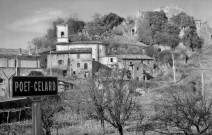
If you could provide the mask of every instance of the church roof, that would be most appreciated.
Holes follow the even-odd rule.
[[[66,54],[71,53],[69,54],[82,53],[91,53],[92,51],[92,49],[90,48],[75,48],[75,49],[60,51],[52,51],[51,54]],[[50,52],[49,51],[49,53],[50,53]]]
[[[58,43],[55,45],[65,45],[78,44],[96,44],[109,45],[108,43],[99,41],[73,41],[75,42],[62,43]]]
[[[129,59],[134,60],[132,59],[137,60],[152,60],[154,59],[146,55],[142,54],[121,54],[116,56],[119,58],[124,59]]]

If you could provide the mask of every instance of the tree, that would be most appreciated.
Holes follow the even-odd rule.
[[[155,121],[155,131],[164,134],[175,134],[196,135],[207,135],[212,134],[212,101],[211,99],[207,99],[203,97],[199,90],[194,89],[191,87],[180,85],[182,86],[172,86],[166,90],[165,89],[164,94],[161,99],[157,101],[156,111],[156,115],[153,120]]]
[[[184,12],[182,12],[178,14],[177,15],[172,17],[170,20],[177,26],[179,27],[177,28],[193,27],[194,26],[195,28],[195,23],[194,18],[188,15]]]
[[[147,47],[145,51],[145,54],[151,57],[152,57],[156,56],[158,52],[154,47],[150,45],[150,46]]]
[[[166,50],[164,51],[163,51],[157,54],[156,58],[156,62],[157,61],[161,64],[170,64],[168,65],[172,66],[172,61],[173,63],[172,59],[172,55],[171,51]]]
[[[94,22],[98,23],[99,21],[100,23],[101,17],[102,17],[100,13],[95,13],[92,17]]]
[[[135,113],[138,106],[137,106],[133,92],[134,92],[136,87],[135,83],[131,80],[125,80],[127,71],[123,70],[117,70],[113,72],[112,71],[112,75],[109,71],[103,71],[98,74],[95,79],[90,81],[88,85],[89,91],[89,99],[93,109],[93,118],[95,118],[99,120],[109,122],[107,123],[111,124],[115,129],[116,127],[120,135],[123,135],[123,128],[126,123],[134,113]]]
[[[35,37],[37,38],[33,38],[31,42],[31,43],[37,47],[37,49],[41,49],[42,48],[43,40],[41,37]]]
[[[149,45],[151,45],[155,43],[155,37],[157,33],[162,33],[162,30],[164,26],[168,21],[168,20],[164,12],[162,11],[159,12],[155,11],[148,11],[147,13],[146,11],[144,18],[139,24],[140,24],[138,28],[138,40],[145,43]]]
[[[121,17],[114,13],[110,13],[107,15],[103,16],[101,20],[102,24],[110,28],[111,29],[115,27],[116,26],[120,25],[124,20],[125,19]]]
[[[169,47],[174,48],[178,46],[180,40],[179,37],[179,33],[180,31],[178,27],[172,24],[167,22],[167,23],[164,24],[162,28],[162,31],[160,32],[155,33],[155,38],[154,36],[155,43],[160,45],[171,46]]]
[[[145,18],[148,19],[150,29],[152,33],[152,37],[154,37],[154,34],[157,32],[161,32],[162,30],[163,25],[168,21],[168,18],[167,18],[165,13],[162,11],[159,12],[155,11],[149,11],[145,14]]]
[[[153,44],[153,39],[151,35],[151,32],[149,28],[145,28],[141,26],[139,27],[138,28],[138,39],[139,41],[144,43],[148,45],[153,45],[154,43]]]
[[[51,96],[47,97],[46,96],[43,100],[42,98],[41,105],[41,113],[42,127],[45,134],[46,135],[51,135],[51,130],[50,130],[52,127],[54,123],[53,118],[55,113],[56,113],[62,110],[64,108],[61,105],[61,100],[60,96]]]
[[[78,32],[80,32],[84,29],[85,23],[83,21],[77,20],[73,18],[69,18],[66,22],[69,27],[69,31],[68,29],[70,35],[71,34],[78,34]]]
[[[87,23],[86,28],[87,31],[89,35],[92,39],[93,40],[100,40],[110,38],[111,32],[113,28],[121,24],[124,20],[125,19],[119,16],[114,13],[109,13],[108,15],[104,15],[102,18],[100,14],[96,13],[93,17],[93,19],[92,21]]]
[[[185,30],[185,33],[183,37],[182,36],[182,40],[185,46],[189,47],[193,51],[196,49],[201,49],[204,42],[202,38],[200,38],[196,32],[196,30],[191,28],[189,28]]]

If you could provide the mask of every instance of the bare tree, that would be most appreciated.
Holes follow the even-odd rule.
[[[175,134],[196,135],[207,135],[212,134],[212,101],[203,97],[200,92],[201,91],[196,91],[196,92],[189,90],[188,87],[182,86],[172,86],[162,99],[158,101],[157,108],[157,112],[155,117],[154,120],[155,123],[154,128],[155,131],[164,134]]]
[[[134,81],[130,80],[126,80],[126,70],[116,70],[112,72],[107,71],[98,72],[101,73],[94,77],[96,78],[91,80],[88,86],[89,90],[89,99],[91,104],[94,111],[92,115],[93,115],[95,119],[101,120],[102,124],[103,124],[105,120],[107,122],[117,129],[120,135],[123,135],[123,128],[132,115],[135,113],[137,108],[136,99],[133,94],[136,88],[134,84],[135,84]]]
[[[53,118],[55,114],[56,113],[62,110],[63,110],[63,108],[61,104],[61,100],[60,96],[49,96],[42,99],[41,104],[41,113],[42,127],[45,135],[51,135],[51,130],[50,130],[53,126],[54,122]]]

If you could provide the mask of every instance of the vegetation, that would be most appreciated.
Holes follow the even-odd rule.
[[[203,44],[203,40],[199,37],[196,31],[196,27],[195,23],[194,18],[188,15],[183,12],[182,12],[177,15],[172,17],[171,20],[177,27],[184,30],[184,34],[182,38],[182,40],[183,44],[192,50],[192,51],[201,49]]]
[[[128,81],[124,78],[126,78],[126,71],[124,70],[119,70],[114,72],[112,76],[106,71],[99,74],[96,78],[91,80],[88,87],[89,87],[89,91],[90,101],[93,107],[93,117],[97,119],[102,121],[102,124],[105,120],[107,122],[117,129],[120,135],[123,135],[123,128],[127,121],[129,121],[130,117],[135,113],[138,108],[135,98],[133,94],[134,93],[136,88],[134,82],[130,80]]]
[[[185,34],[182,38],[182,40],[185,46],[186,46],[192,50],[192,51],[199,50],[202,48],[203,43],[203,39],[200,38],[197,34],[194,28],[189,28],[185,30]]]
[[[43,100],[42,98],[41,105],[41,112],[42,128],[45,135],[51,135],[51,128],[53,127],[54,123],[53,119],[54,115],[62,110],[63,110],[63,108],[61,104],[61,101],[60,96],[51,96],[47,97],[46,96]]]
[[[201,134],[207,135],[211,134],[212,124],[211,126],[212,121],[211,117],[212,113],[212,102],[203,97],[200,91],[194,91],[194,89],[189,88],[185,86],[171,86],[172,90],[168,90],[161,100],[158,101],[157,108],[157,112],[153,120],[157,123],[154,127],[156,132],[158,132],[164,134],[182,134],[189,135],[194,134],[203,135]]]
[[[87,23],[86,28],[85,28],[87,31],[92,40],[101,40],[111,36],[112,32],[112,29],[117,26],[121,24],[124,20],[125,19],[119,16],[114,13],[110,13],[107,15],[105,15],[101,17],[101,15],[97,13],[93,16],[93,20],[92,21]]]

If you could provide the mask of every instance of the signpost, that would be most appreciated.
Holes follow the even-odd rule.
[[[40,96],[53,95],[57,95],[57,77],[40,77],[22,76],[16,76],[12,78],[12,96],[15,97],[27,97]]]
[[[46,96],[57,95],[58,90],[58,86],[57,77],[53,77],[33,76],[14,76],[12,79],[12,97],[32,97],[33,101],[32,106],[32,135],[41,135],[41,110],[40,108],[41,96]]]

